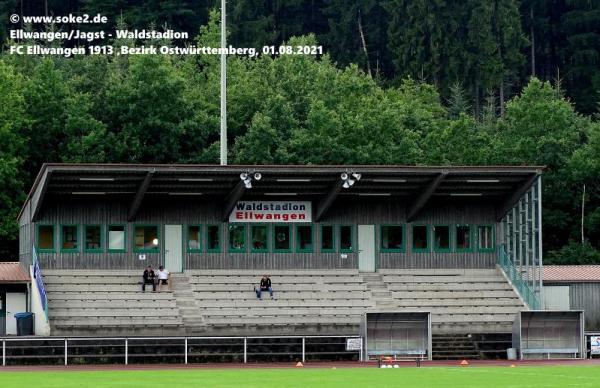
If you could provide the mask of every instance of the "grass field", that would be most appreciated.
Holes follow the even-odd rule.
[[[137,387],[150,386],[179,388],[184,387],[231,387],[238,388],[255,387],[268,388],[291,387],[343,387],[347,388],[382,387],[483,387],[487,388],[500,387],[600,387],[600,369],[596,366],[519,366],[514,368],[504,367],[440,367],[387,369],[365,368],[309,369],[197,369],[129,371],[46,371],[0,372],[0,388],[17,387],[61,388],[76,387]]]

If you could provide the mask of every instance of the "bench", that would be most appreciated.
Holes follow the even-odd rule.
[[[575,359],[578,353],[580,353],[579,349],[575,348],[527,348],[525,349],[521,349],[521,354],[537,354],[546,355],[549,360],[551,354],[572,354]]]
[[[378,367],[380,368],[387,365],[391,366],[396,365],[401,362],[409,362],[414,361],[419,368],[421,361],[426,359],[427,350],[421,349],[408,349],[406,350],[397,350],[375,351],[367,351],[367,356],[369,360],[374,359],[370,356],[374,356],[378,363]]]

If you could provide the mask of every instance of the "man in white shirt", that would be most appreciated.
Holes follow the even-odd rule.
[[[160,267],[159,265],[159,269],[156,274],[158,281],[158,292],[161,292],[162,285],[167,285],[169,286],[169,290],[171,290],[171,286],[169,282],[170,275],[169,271],[164,268],[165,267],[161,265]]]

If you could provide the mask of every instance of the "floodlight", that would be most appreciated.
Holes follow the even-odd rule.
[[[345,181],[349,178],[348,174],[344,172],[345,173],[342,173],[340,177],[341,177],[341,179]]]
[[[350,186],[347,180],[343,183],[343,188],[348,189]]]
[[[244,182],[246,188],[248,189],[252,188],[252,186],[251,179],[246,179],[242,182]]]
[[[240,179],[246,181],[244,180],[248,179],[248,174],[246,172],[242,172],[240,175]]]
[[[352,174],[352,178],[353,176],[357,182],[358,181],[361,179],[361,175],[362,174],[353,172]]]
[[[254,179],[257,181],[261,180],[262,176],[262,174],[258,172],[255,172],[254,175]]]

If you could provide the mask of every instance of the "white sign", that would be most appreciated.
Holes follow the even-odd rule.
[[[265,223],[286,222],[290,223],[301,222],[311,222],[312,218],[312,209],[310,201],[239,201],[232,211],[229,217],[229,223],[235,223],[239,222],[248,223]]]
[[[362,339],[361,337],[357,337],[355,338],[346,338],[346,351],[358,351],[362,350]]]
[[[591,354],[600,354],[600,336],[590,336],[590,346]]]

